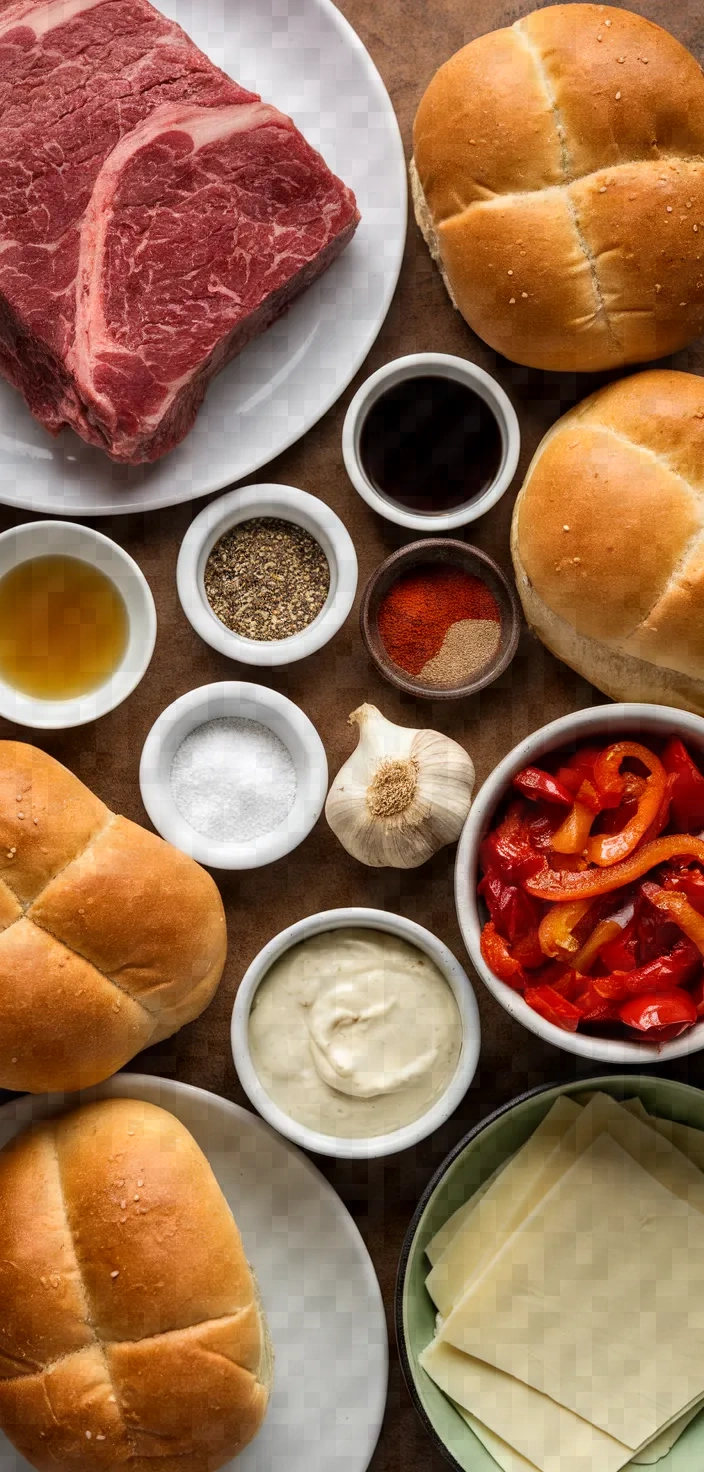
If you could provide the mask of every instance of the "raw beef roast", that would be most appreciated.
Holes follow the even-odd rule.
[[[336,178],[287,117],[229,79],[146,0],[0,0],[0,369],[52,434],[68,425],[120,462],[153,461],[177,445],[191,428],[210,379],[333,261],[351,238],[359,218],[353,194]]]

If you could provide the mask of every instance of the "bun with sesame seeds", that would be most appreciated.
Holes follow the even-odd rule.
[[[109,810],[81,781],[51,757],[29,744],[0,740],[0,1087],[36,1093],[84,1088],[108,1078],[145,1047],[168,1037],[200,1014],[212,998],[225,965],[226,924],[221,898],[213,879],[190,858],[148,831]]]
[[[457,308],[480,337],[511,360],[535,368],[565,371],[596,371],[654,359],[681,348],[704,330],[704,76],[695,58],[663,28],[629,11],[591,3],[549,6],[469,43],[438,70],[421,100],[415,120],[411,179],[417,221]]]
[[[272,1359],[264,1315],[234,1218],[206,1159],[187,1129],[168,1112],[139,1100],[117,1099],[91,1104],[25,1132],[0,1153],[0,1301],[3,1307],[0,1346],[0,1428],[39,1472],[152,1472],[214,1472],[252,1440],[265,1418],[271,1384]]]
[[[588,397],[555,423],[539,445],[516,502],[512,528],[512,550],[518,590],[528,622],[550,651],[615,700],[656,702],[704,714],[704,378],[670,370],[650,370],[613,383]]]

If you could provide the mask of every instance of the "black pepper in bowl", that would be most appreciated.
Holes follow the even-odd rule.
[[[229,630],[241,637],[263,642],[279,641],[299,633],[313,622],[324,606],[330,590],[330,568],[322,548],[312,535],[299,525],[280,518],[264,517],[250,519],[236,525],[217,542],[207,560],[204,581],[206,597],[214,613]]]

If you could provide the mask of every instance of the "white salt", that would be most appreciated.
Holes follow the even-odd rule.
[[[210,721],[197,728],[183,741],[172,762],[171,789],[175,805],[186,822],[203,836],[226,842],[246,842],[270,833],[285,821],[293,806],[297,787],[296,771],[290,752],[278,736],[262,723],[238,718],[223,718]]]

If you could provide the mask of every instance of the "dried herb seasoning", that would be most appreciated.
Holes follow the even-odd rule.
[[[330,585],[330,567],[320,544],[304,528],[281,518],[263,517],[250,519],[235,526],[217,542],[207,561],[204,580],[207,599],[214,613],[229,630],[242,637],[262,642],[279,641],[299,633],[313,622],[327,601]]]

